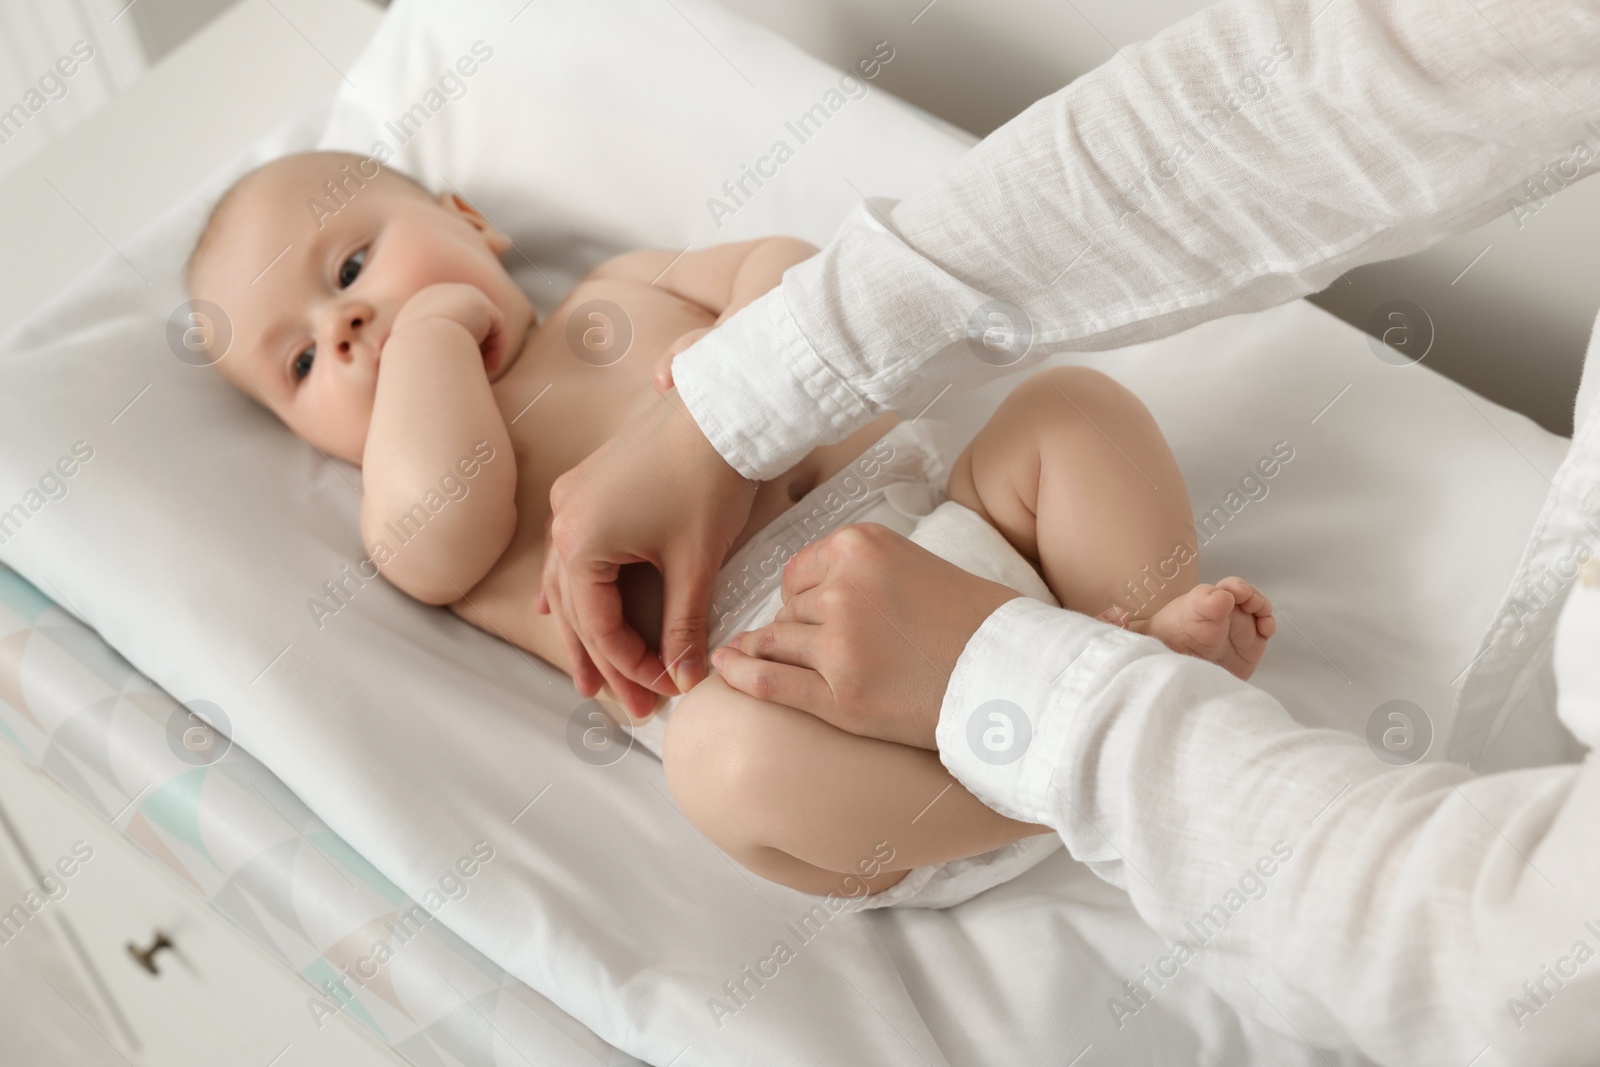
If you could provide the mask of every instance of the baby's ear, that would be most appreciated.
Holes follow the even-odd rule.
[[[438,202],[448,212],[462,219],[481,233],[492,251],[497,255],[501,254],[511,247],[510,240],[491,225],[485,217],[454,191],[447,191],[439,195]]]

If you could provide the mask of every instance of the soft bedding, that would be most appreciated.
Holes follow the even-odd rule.
[[[202,701],[186,707],[152,684],[89,629],[12,571],[0,566],[0,738],[31,764],[50,775],[307,983],[305,1010],[319,1030],[343,1017],[364,1026],[414,1064],[495,1067],[527,1056],[544,1067],[622,1066],[639,1061],[626,1057],[464,941],[439,919],[471,892],[473,879],[496,859],[480,847],[465,878],[456,870],[440,872],[419,898],[408,896],[362,858],[259,762],[194,716],[212,710]],[[374,968],[379,942],[394,954]],[[386,936],[387,923],[400,923],[400,935]]]
[[[1118,893],[1060,852],[1015,880],[948,911],[824,915],[796,926],[812,902],[741,871],[695,833],[666,796],[658,763],[638,749],[606,764],[573,740],[587,703],[548,665],[374,580],[332,597],[327,587],[359,558],[359,470],[320,456],[206,370],[174,357],[166,322],[181,300],[176,271],[211,198],[252,162],[311,144],[373,153],[381,140],[395,162],[435,188],[457,188],[516,242],[508,262],[543,311],[594,261],[627,248],[701,245],[779,231],[822,241],[860,196],[906,196],[958,157],[970,141],[802,53],[708,4],[485,5],[399,0],[328,114],[309,116],[208,181],[189,203],[119,250],[153,280],[148,288],[115,256],[0,344],[0,506],[26,512],[0,533],[0,558],[87,622],[169,694],[218,707],[234,739],[401,891],[418,898],[482,840],[497,857],[442,920],[477,950],[626,1052],[658,1064],[1344,1063],[1234,1013],[1189,973],[1131,1018],[1116,1019],[1106,1005],[1165,948]],[[1154,412],[1181,463],[1202,533],[1202,578],[1242,572],[1270,592],[1286,624],[1255,680],[1306,722],[1362,732],[1376,706],[1398,696],[1422,706],[1447,737],[1458,684],[1506,587],[1566,442],[1429,371],[1379,361],[1364,334],[1301,302],[1122,351],[1080,358],[1128,384]],[[1015,379],[938,402],[934,413],[972,434]],[[748,166],[771,170],[780,138],[792,148],[765,183],[727,194]],[[94,454],[67,478],[52,474],[82,441]],[[785,124],[823,109],[803,143]],[[1505,763],[1555,754],[1502,749]],[[1254,473],[1266,455],[1280,458],[1272,479]]]

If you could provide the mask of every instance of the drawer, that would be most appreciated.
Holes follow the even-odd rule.
[[[33,898],[42,904],[21,936],[50,934],[83,978],[70,996],[80,998],[78,1024],[87,1052],[104,1051],[109,1041],[137,1067],[324,1067],[392,1067],[405,1062],[347,1015],[316,1018],[309,1007],[317,992],[210,908],[194,890],[148,858],[57,784],[8,753],[0,758],[0,804],[23,844],[24,863],[52,874],[50,895]],[[161,934],[172,944],[153,955],[153,974],[129,953],[129,944],[148,949]],[[65,995],[46,988],[33,992],[61,1000]],[[18,902],[0,897],[0,912]]]

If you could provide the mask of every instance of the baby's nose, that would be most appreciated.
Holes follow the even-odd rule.
[[[365,320],[359,316],[353,316],[349,321],[350,331],[353,333],[360,330]],[[344,339],[338,343],[338,348],[341,353],[348,353],[350,350],[350,340]]]

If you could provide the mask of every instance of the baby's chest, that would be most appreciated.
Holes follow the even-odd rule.
[[[460,604],[458,614],[558,663],[562,657],[545,617],[533,613],[548,547],[551,487],[559,476],[582,461],[659,399],[652,381],[655,364],[683,333],[709,325],[714,318],[706,310],[651,286],[605,279],[581,284],[536,330],[516,367],[495,387],[517,462],[517,530],[507,551],[469,596],[480,610]],[[627,618],[653,645],[657,641],[662,600],[660,575],[647,565],[625,567],[617,580]]]
[[[582,281],[552,313],[545,328],[567,357],[586,368],[615,371],[649,380],[656,361],[684,333],[710,325],[716,317],[704,308],[658,286],[635,281],[607,278]]]
[[[710,325],[715,318],[704,309],[653,286],[607,279],[582,283],[532,332],[522,358],[495,387],[498,403],[529,476],[521,480],[547,484],[588,455],[659,398],[653,383],[656,367],[672,344],[687,332]]]

